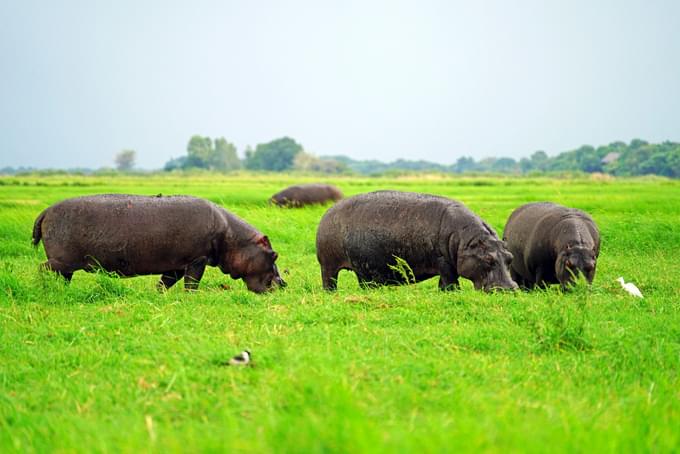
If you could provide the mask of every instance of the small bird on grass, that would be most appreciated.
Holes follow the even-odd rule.
[[[234,366],[245,366],[251,364],[251,354],[249,350],[245,350],[238,354],[229,360],[225,365]]]
[[[617,280],[625,291],[634,297],[643,298],[643,296],[641,292],[637,287],[636,285],[630,282],[626,283],[624,281],[623,277],[618,277]]]

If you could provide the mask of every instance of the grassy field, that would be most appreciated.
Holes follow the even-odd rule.
[[[543,179],[418,177],[400,178],[339,178],[332,181],[348,195],[386,188],[440,194],[460,200],[500,232],[513,208],[528,201],[549,200],[587,210],[600,226],[603,245],[594,284],[563,295],[557,288],[530,293],[486,294],[475,291],[467,280],[459,292],[438,292],[435,279],[413,286],[361,290],[352,273],[341,272],[337,294],[322,291],[314,243],[316,227],[327,206],[288,210],[267,206],[267,197],[286,185],[310,178],[241,175],[181,177],[0,177],[0,452],[240,451],[249,452],[379,452],[505,451],[678,452],[680,441],[680,182],[660,179]],[[197,293],[186,293],[178,286],[163,294],[155,291],[156,276],[120,279],[101,274],[76,273],[70,285],[38,269],[45,251],[29,246],[33,221],[44,207],[68,197],[106,192],[197,195],[219,203],[269,235],[289,285],[285,290],[263,295],[250,294],[242,284],[209,267]],[[253,352],[254,368],[230,368],[219,364],[246,347]],[[645,295],[644,301],[627,296],[614,279],[620,275],[636,283]]]

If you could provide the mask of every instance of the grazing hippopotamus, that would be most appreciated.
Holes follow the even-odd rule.
[[[335,202],[343,198],[343,193],[336,187],[331,185],[314,183],[310,184],[293,185],[275,194],[271,198],[271,202],[279,206],[296,207],[300,207],[312,204],[322,204],[331,201]]]
[[[316,237],[317,257],[321,267],[323,287],[328,290],[336,290],[338,271],[345,269],[354,271],[362,287],[368,284],[401,284],[421,281],[439,275],[439,289],[448,290],[459,287],[458,276],[472,280],[476,289],[516,289],[517,285],[512,281],[508,269],[512,257],[491,227],[459,202],[439,196],[395,191],[379,191],[359,195],[343,200],[329,209],[320,221]],[[403,259],[411,269],[398,271],[397,258]]]
[[[504,230],[503,238],[512,254],[511,273],[514,280],[524,288],[530,289],[537,285],[544,286],[548,284],[559,283],[564,288],[573,281],[574,276],[581,273],[590,284],[595,276],[596,262],[600,248],[600,237],[598,229],[592,218],[583,211],[548,202],[526,204],[516,209],[510,216]]]
[[[160,274],[159,288],[169,288],[184,276],[185,289],[196,289],[207,265],[219,267],[221,271],[235,279],[243,278],[249,290],[259,293],[269,290],[275,285],[285,286],[275,264],[277,257],[267,237],[235,215],[207,200],[186,196],[156,197],[111,194],[80,197],[65,200],[47,208],[36,219],[33,230],[33,244],[37,246],[42,238],[48,260],[44,265],[69,280],[76,270],[94,271],[99,268],[125,276]]]

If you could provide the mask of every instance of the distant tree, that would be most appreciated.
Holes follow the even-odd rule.
[[[668,163],[669,175],[674,178],[680,178],[680,144],[675,143],[669,151],[668,159]]]
[[[246,168],[256,170],[284,171],[291,169],[296,155],[302,151],[302,146],[289,137],[284,137],[265,144],[258,144],[253,152],[246,153],[246,159],[245,164]]]
[[[636,138],[632,140],[629,146],[630,149],[638,149],[649,144],[648,142],[641,139]]]
[[[525,157],[520,159],[519,164],[520,171],[523,173],[527,173],[533,170],[533,166],[532,161],[528,158]]]
[[[530,157],[530,159],[532,170],[537,170],[542,172],[546,171],[549,164],[549,158],[545,151],[539,150],[533,153]]]
[[[341,173],[347,170],[347,165],[333,159],[319,158],[303,151],[298,153],[297,153],[294,159],[293,168],[297,170],[312,172],[317,172],[333,174]]]
[[[308,171],[313,171],[318,164],[319,159],[311,154],[307,153],[303,151],[297,154],[294,159],[293,163],[293,167],[295,170]]]
[[[207,169],[210,168],[210,163],[213,153],[213,147],[212,140],[208,137],[203,137],[199,135],[195,135],[191,137],[187,147],[187,167],[195,167]]]
[[[244,152],[245,160],[246,162],[252,159],[254,154],[254,150],[253,149],[250,145],[246,145]]]
[[[186,169],[188,167],[187,164],[188,159],[187,156],[180,156],[182,157],[172,159],[164,165],[164,171],[170,171]]]
[[[136,156],[136,152],[133,150],[123,150],[115,156],[115,162],[116,168],[120,171],[130,171],[134,167]]]
[[[487,157],[478,161],[476,165],[476,170],[480,172],[489,172],[493,171],[493,168],[497,159],[494,157]]]
[[[422,172],[434,171],[437,172],[443,172],[447,170],[446,166],[431,162],[423,160],[418,160],[416,161],[410,160],[399,159],[395,161],[388,164],[388,167],[393,170],[408,170]]]
[[[477,166],[473,157],[460,157],[452,167],[452,171],[456,173],[463,173],[477,170]]]
[[[226,171],[235,170],[241,168],[241,163],[237,155],[237,151],[235,146],[223,137],[218,138],[213,141],[210,137],[205,137],[198,135],[194,135],[190,139],[187,145],[187,155],[167,162],[164,169],[168,171],[179,169],[198,168],[213,170]]]
[[[589,173],[598,172],[602,172],[602,159],[604,156],[601,149],[599,152],[591,146],[581,146],[575,153],[576,163],[578,170]]]
[[[211,157],[209,161],[211,168],[224,171],[236,170],[241,167],[241,163],[238,157],[235,145],[226,141],[225,137],[221,137],[214,140],[214,149]]]
[[[492,170],[495,172],[508,173],[512,173],[518,171],[518,164],[513,158],[503,157],[496,160],[495,161],[492,166]]]

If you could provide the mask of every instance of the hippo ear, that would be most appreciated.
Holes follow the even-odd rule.
[[[271,248],[271,244],[267,236],[265,235],[264,235],[257,239],[256,243],[266,248],[272,249]]]

